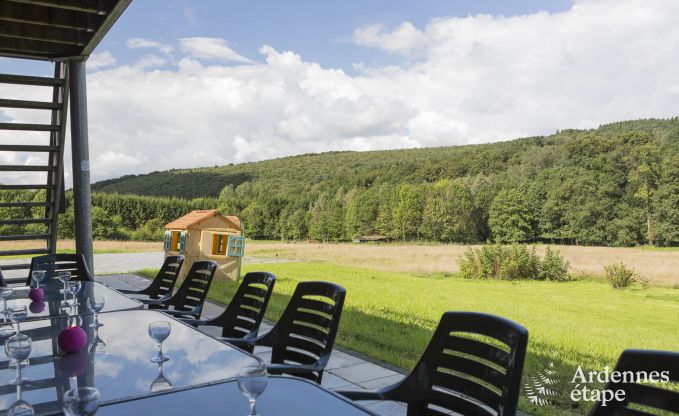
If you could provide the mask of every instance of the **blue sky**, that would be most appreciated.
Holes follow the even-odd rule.
[[[121,64],[140,57],[144,51],[131,50],[125,46],[129,38],[151,39],[167,44],[176,45],[178,39],[189,37],[214,37],[228,40],[230,46],[244,56],[256,61],[263,59],[257,50],[265,44],[280,50],[293,50],[307,60],[317,62],[325,67],[342,69],[354,73],[353,64],[361,62],[370,65],[398,64],[404,60],[400,56],[359,46],[351,41],[354,28],[378,22],[392,28],[405,20],[421,28],[433,19],[455,16],[461,17],[480,14],[511,16],[530,14],[541,11],[556,12],[569,10],[572,0],[353,0],[331,1],[307,0],[227,1],[221,0],[134,0],[100,45],[97,51],[110,50]],[[44,72],[48,66],[26,62],[11,62],[11,68],[21,71]]]
[[[679,14],[679,0],[472,0],[279,1],[135,0],[88,60],[88,109],[92,174],[94,180],[159,170],[240,163],[307,153],[464,145],[548,134],[567,128],[589,129],[614,121],[656,117],[675,117],[679,106],[679,30],[675,17]],[[49,74],[49,65],[0,59],[1,70]],[[45,122],[13,109],[1,109],[0,119],[18,122]],[[0,162],[7,164],[40,164],[29,157],[2,152]],[[30,99],[11,88],[2,96]],[[13,135],[0,140],[11,143],[21,140]],[[23,174],[18,181],[34,181]]]

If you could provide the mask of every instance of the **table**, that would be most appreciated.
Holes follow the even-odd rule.
[[[137,300],[131,299],[123,294],[98,282],[82,282],[82,287],[76,297],[80,305],[66,310],[61,310],[60,306],[63,301],[64,297],[60,292],[63,287],[62,283],[56,280],[52,280],[47,283],[41,284],[41,288],[45,291],[45,300],[41,303],[32,302],[28,297],[29,288],[26,286],[15,288],[13,296],[8,301],[8,307],[23,305],[27,306],[29,310],[27,320],[43,319],[49,317],[56,317],[65,315],[69,313],[78,315],[89,314],[91,313],[87,306],[87,298],[94,296],[103,296],[105,299],[105,306],[102,312],[138,309],[142,308],[143,304]],[[68,295],[69,302],[72,295]]]
[[[139,415],[183,416],[188,415],[226,415],[245,416],[249,414],[248,400],[240,393],[236,381],[231,380],[202,387],[188,389],[170,394],[159,394],[141,399],[110,404],[100,407],[97,416]],[[296,378],[275,376],[269,378],[269,385],[257,401],[257,413],[266,416],[356,416],[375,415],[372,412],[342,397],[306,380]]]
[[[104,324],[96,334],[88,325],[93,319],[92,315],[82,315],[83,327],[87,331],[90,344],[79,353],[71,354],[60,353],[55,341],[59,332],[67,325],[68,318],[64,316],[21,323],[21,331],[33,338],[33,348],[30,358],[30,366],[22,368],[22,375],[32,381],[21,388],[21,399],[31,403],[38,414],[49,414],[61,410],[61,401],[63,393],[76,385],[94,385],[100,390],[103,401],[126,400],[147,395],[158,390],[184,388],[234,378],[241,367],[254,362],[254,357],[234,347],[216,340],[177,320],[173,319],[159,311],[139,310],[102,313],[98,319]],[[17,387],[7,384],[15,375],[15,369],[8,367],[8,361],[3,348],[0,352],[0,411],[6,411],[18,398]],[[155,342],[147,335],[148,323],[160,320],[171,321],[172,332],[163,345],[164,353],[172,359],[159,366],[149,360],[157,353]],[[97,337],[107,345],[94,343]]]

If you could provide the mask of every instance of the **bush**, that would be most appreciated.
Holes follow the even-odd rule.
[[[565,281],[571,280],[568,272],[570,266],[569,262],[563,259],[558,252],[548,247],[540,265],[540,280]]]
[[[164,235],[164,228],[165,222],[159,218],[155,218],[148,221],[141,227],[131,232],[131,239],[137,241],[163,241]]]
[[[642,285],[646,285],[646,280],[640,277],[633,268],[627,266],[622,262],[616,263],[603,267],[605,268],[606,278],[612,287],[617,289],[620,288],[625,288],[630,286],[635,283],[641,283]]]
[[[535,252],[535,248],[522,245],[503,246],[498,244],[488,244],[476,249],[470,247],[460,258],[460,267],[463,278],[514,280],[528,279],[533,280],[545,280],[564,281],[569,280],[568,272],[569,264],[555,251],[548,249],[544,259],[540,258]]]

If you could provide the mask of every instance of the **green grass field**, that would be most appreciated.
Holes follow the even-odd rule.
[[[405,368],[412,367],[427,343],[442,313],[449,310],[488,312],[506,317],[527,327],[529,331],[529,351],[524,372],[524,380],[553,363],[557,375],[559,396],[553,400],[553,406],[533,407],[522,394],[520,409],[532,414],[584,414],[590,406],[582,403],[576,407],[568,395],[573,387],[570,383],[578,364],[586,370],[603,370],[604,366],[613,366],[620,353],[627,348],[678,350],[679,341],[679,290],[668,288],[627,289],[617,290],[597,281],[578,281],[563,283],[535,281],[511,281],[467,280],[456,277],[419,277],[408,274],[369,270],[323,263],[282,263],[245,266],[244,271],[266,270],[275,274],[278,279],[266,318],[277,320],[297,283],[306,280],[326,280],[338,283],[347,288],[347,298],[337,343],[354,350]],[[235,291],[235,284],[218,280],[210,291],[210,297],[226,304]]]

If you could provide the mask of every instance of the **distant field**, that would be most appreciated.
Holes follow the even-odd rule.
[[[468,247],[463,245],[371,244],[361,245],[352,243],[336,244],[264,242],[248,241],[246,251],[248,256],[292,259],[308,261],[319,261],[337,264],[385,271],[406,272],[420,275],[443,274],[453,274],[459,272],[458,260]],[[571,263],[571,274],[577,277],[604,277],[604,265],[622,261],[632,267],[654,284],[670,286],[679,285],[679,248],[624,248],[569,246],[549,246],[559,251]],[[547,245],[537,245],[537,253],[543,254]]]
[[[162,251],[163,247],[162,242],[119,241],[94,241],[94,249],[95,253],[130,253],[139,252]],[[44,246],[44,241],[32,241],[20,241],[0,242],[0,250],[16,250],[29,249]],[[66,253],[75,252],[75,240],[58,240],[57,245],[58,252]]]

